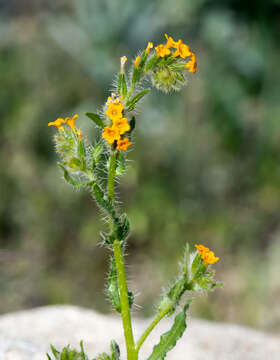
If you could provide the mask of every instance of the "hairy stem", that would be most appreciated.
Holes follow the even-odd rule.
[[[141,347],[148,336],[152,331],[156,325],[160,322],[171,309],[172,308],[172,304],[164,310],[159,313],[148,327],[143,333],[136,344],[136,349],[137,353],[138,353]]]
[[[108,174],[108,180],[107,187],[108,199],[112,201],[114,200],[114,188],[115,184],[116,168],[116,155],[113,151],[110,156]]]
[[[113,248],[117,271],[118,282],[120,294],[121,309],[121,313],[123,325],[125,341],[126,341],[127,356],[127,360],[138,360],[138,353],[135,348],[131,322],[131,317],[129,303],[128,292],[126,278],[124,263],[123,254],[121,244],[118,240],[115,240],[113,244]]]

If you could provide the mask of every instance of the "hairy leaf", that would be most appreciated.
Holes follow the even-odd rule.
[[[170,351],[176,344],[178,340],[183,334],[186,328],[186,312],[189,306],[190,301],[188,301],[184,308],[175,318],[174,323],[171,329],[160,337],[160,342],[155,346],[154,346],[152,354],[151,354],[147,360],[163,360],[165,357],[168,351]]]
[[[103,128],[105,127],[105,123],[104,125],[103,121],[99,115],[94,113],[86,112],[85,115],[89,118],[99,127]]]
[[[84,182],[74,179],[71,176],[66,168],[60,163],[58,163],[58,166],[63,170],[64,174],[64,179],[70,184],[75,187],[85,186],[89,186],[95,183],[95,181],[92,181]]]
[[[137,94],[126,104],[127,108],[127,111],[130,111],[134,109],[138,101],[140,101],[145,95],[149,93],[151,89],[149,88],[147,89],[146,89],[142,91]]]
[[[118,85],[118,92],[121,96],[125,97],[127,93],[127,86],[125,76],[125,75],[121,73],[119,74]]]

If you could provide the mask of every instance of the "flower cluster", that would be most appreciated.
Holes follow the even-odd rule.
[[[56,119],[54,122],[50,122],[49,121],[48,126],[53,126],[57,127],[60,131],[64,129],[63,126],[63,124],[67,124],[73,131],[73,132],[77,134],[80,140],[82,139],[82,132],[80,129],[76,129],[75,122],[78,117],[78,116],[76,113],[72,118],[68,117],[64,118],[66,119],[60,118]]]
[[[112,94],[112,97],[108,97],[106,104],[107,108],[105,112],[112,122],[112,125],[105,127],[103,131],[102,136],[111,145],[116,145],[116,149],[126,151],[128,147],[132,144],[126,136],[125,138],[125,133],[130,132],[130,126],[127,118],[123,116],[124,106],[122,102],[123,97],[116,97],[115,94]]]
[[[203,245],[195,245],[195,246],[197,249],[206,266],[212,264],[213,264],[219,260],[219,257],[216,257],[213,251],[209,251],[211,250]]]
[[[161,44],[155,47],[156,52],[158,57],[164,58],[172,54],[172,56],[176,58],[177,57],[184,59],[188,57],[191,59],[185,64],[185,68],[190,72],[194,73],[196,72],[197,64],[195,54],[191,51],[189,46],[183,43],[183,42],[180,38],[178,41],[174,41],[172,37],[165,34],[166,40],[166,44]],[[172,53],[171,50],[172,48],[176,50]]]

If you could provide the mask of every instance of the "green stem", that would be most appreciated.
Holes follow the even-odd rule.
[[[113,201],[114,199],[114,190],[116,171],[116,155],[113,151],[110,156],[110,159],[108,172],[108,176],[107,191],[109,200]]]
[[[163,311],[160,312],[148,327],[141,336],[136,344],[136,349],[137,353],[138,353],[142,345],[148,336],[154,328],[171,309],[172,307],[172,303],[170,306]]]
[[[127,360],[138,360],[138,353],[135,349],[135,347],[132,329],[129,303],[128,292],[124,263],[123,255],[121,245],[119,241],[115,240],[113,244],[113,248],[117,271],[118,282],[120,294],[121,309],[121,313],[124,331],[124,335],[126,343],[127,355]]]

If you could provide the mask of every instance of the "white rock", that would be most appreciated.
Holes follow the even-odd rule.
[[[93,311],[72,306],[49,306],[0,316],[0,360],[46,360],[45,354],[49,349],[50,342],[59,349],[68,344],[74,347],[79,348],[79,341],[83,339],[86,352],[91,358],[101,352],[109,351],[110,340],[115,339],[121,347],[122,359],[126,359],[120,320],[118,316],[107,316],[99,314]],[[175,348],[167,356],[167,360],[266,360],[280,360],[280,337],[270,335],[244,327],[230,324],[216,323],[201,320],[191,319],[187,329]],[[146,359],[151,352],[153,345],[158,342],[160,335],[171,327],[171,320],[166,320],[156,328],[146,342],[139,358]],[[137,338],[148,324],[150,320],[135,319],[135,332]]]

